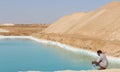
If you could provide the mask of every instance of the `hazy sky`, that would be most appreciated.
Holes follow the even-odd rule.
[[[51,23],[55,21],[61,17],[65,15],[71,14],[77,12],[82,12],[80,11],[85,12],[90,11],[100,7],[112,1],[113,0],[0,0],[0,23]]]

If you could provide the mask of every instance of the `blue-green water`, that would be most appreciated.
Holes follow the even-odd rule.
[[[65,50],[56,46],[43,44],[38,43],[38,42],[26,39],[27,40],[21,39],[3,39],[1,40],[0,41],[0,72],[12,72],[29,71],[50,71],[67,70],[91,70],[91,61],[95,59],[94,58],[89,56],[84,55],[81,53],[76,53]],[[118,67],[116,64],[111,64],[112,67]],[[120,68],[120,65],[119,67]]]

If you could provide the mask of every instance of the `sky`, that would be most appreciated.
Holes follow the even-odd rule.
[[[78,12],[88,12],[96,9],[102,6],[107,4],[108,3],[114,1],[112,0],[0,0],[0,23],[10,23],[21,24],[38,23],[49,23],[49,24],[54,22],[60,18],[61,17],[65,15],[67,15]]]

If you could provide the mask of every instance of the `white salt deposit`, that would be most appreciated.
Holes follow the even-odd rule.
[[[31,36],[0,36],[0,39],[12,38],[16,38],[29,39],[36,41],[40,43],[50,44],[53,45],[59,46],[61,48],[74,52],[85,54],[96,58],[97,56],[98,55],[94,52],[88,50],[80,49],[82,48],[77,48],[67,45],[57,42],[48,40],[38,39]],[[111,62],[116,63],[120,63],[120,58],[109,56],[107,56],[108,60]]]

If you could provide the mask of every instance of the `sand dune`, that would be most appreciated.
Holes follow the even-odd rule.
[[[120,21],[120,3],[118,2],[114,2],[109,4],[105,6],[104,6],[97,10],[87,13],[78,13],[66,16],[65,16],[61,18],[44,31],[46,33],[52,33],[67,34],[80,34],[89,36],[94,37],[110,40],[120,40],[120,23],[119,25]]]
[[[33,35],[33,36],[45,39],[56,41],[58,41],[65,44],[69,44],[69,45],[77,47],[82,48],[89,50],[95,51],[99,49],[103,50],[103,51],[109,55],[113,56],[120,57],[120,52],[119,54],[120,48],[120,2],[113,2],[104,6],[99,8],[99,9],[86,13],[82,12],[78,13],[76,13],[69,15],[65,16],[61,18],[50,26],[44,30],[40,33]]]

